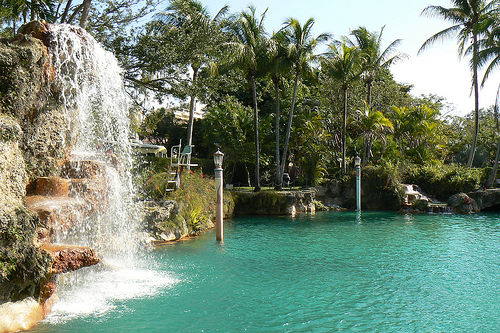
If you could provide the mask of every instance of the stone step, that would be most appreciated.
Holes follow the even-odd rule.
[[[41,177],[37,179],[36,184],[35,191],[35,195],[46,196],[67,196],[69,189],[69,179],[65,178],[57,177]]]
[[[49,241],[55,233],[63,232],[80,223],[90,212],[91,207],[83,200],[75,198],[65,197],[53,197],[39,196],[35,195],[26,197],[26,203],[28,208],[36,214],[37,214],[40,220],[40,225],[37,230],[39,240]]]
[[[56,274],[70,272],[85,267],[95,265],[99,263],[99,259],[92,248],[81,246],[42,243],[41,249],[49,254],[53,258],[52,269],[52,273]]]

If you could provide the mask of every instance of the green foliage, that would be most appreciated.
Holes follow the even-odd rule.
[[[452,195],[461,192],[467,193],[479,189],[482,185],[488,175],[484,169],[469,168],[459,165],[445,165],[438,163],[439,164],[418,166],[416,165],[407,165],[402,172],[402,178],[404,183],[417,184],[421,187],[424,192],[434,195],[440,200],[445,201]]]
[[[191,173],[187,172],[182,174],[181,187],[175,191],[168,193],[166,198],[177,202],[179,206],[179,212],[175,218],[178,225],[180,220],[184,220],[188,223],[188,228],[196,233],[206,229],[215,218],[216,200],[216,196],[215,187],[213,179],[203,177],[198,173]],[[225,214],[232,212],[234,205],[233,199],[229,192],[225,192],[224,197],[224,210]]]
[[[363,201],[362,206],[370,209],[370,205],[376,205],[376,209],[391,210],[398,210],[404,196],[404,191],[401,185],[400,176],[398,168],[389,163],[383,165],[373,166],[368,166],[362,169],[362,180],[363,194],[362,199]]]
[[[171,144],[178,144],[178,140],[185,137],[186,129],[185,124],[179,124],[175,122],[174,110],[168,110],[163,107],[148,113],[137,132],[142,138],[147,137],[155,137],[165,139],[169,139]]]
[[[273,214],[286,212],[286,209],[290,206],[294,199],[281,193],[273,190],[264,190],[266,191],[254,192],[234,192],[235,202],[235,213],[244,214]]]
[[[447,142],[446,138],[443,134],[445,126],[444,122],[439,119],[440,111],[425,104],[421,105],[408,107],[392,107],[390,117],[394,125],[394,140],[398,145],[398,149],[401,157],[414,163],[421,164],[435,160],[443,160],[447,150]]]

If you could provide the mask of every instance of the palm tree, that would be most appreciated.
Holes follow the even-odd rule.
[[[273,44],[267,37],[263,23],[267,10],[261,15],[260,20],[256,15],[256,11],[254,6],[248,6],[248,9],[239,13],[232,24],[229,26],[229,30],[233,37],[232,41],[225,43],[231,57],[231,61],[246,73],[247,80],[251,83],[254,115],[255,151],[255,191],[260,191],[260,174],[259,169],[260,159],[259,136],[259,129],[258,108],[256,86],[256,79],[266,73],[266,64],[274,48]]]
[[[486,187],[491,188],[495,180],[498,167],[498,164],[500,160],[500,139],[497,145],[497,149],[492,169],[486,183]],[[496,130],[497,134],[500,133],[500,126],[498,118],[498,105],[499,103],[500,85],[497,90],[497,93],[494,108],[494,115],[496,123]]]
[[[358,110],[356,113],[356,117],[351,118],[350,124],[359,131],[363,133],[364,143],[362,162],[364,167],[368,162],[371,155],[371,149],[374,141],[377,137],[385,143],[385,134],[389,132],[393,132],[394,128],[392,122],[380,111],[370,108],[367,102],[365,102],[364,110]]]
[[[196,0],[172,0],[164,12],[157,14],[159,29],[177,29],[182,37],[183,51],[186,62],[190,65],[193,72],[191,82],[192,87],[190,95],[187,145],[192,145],[193,126],[194,120],[195,93],[198,75],[201,68],[206,65],[214,67],[211,57],[220,31],[222,19],[228,10],[228,6],[223,6],[215,16],[211,18],[207,8],[200,2]]]
[[[88,16],[90,11],[91,0],[84,0],[82,4],[82,13],[81,15],[79,24],[82,29],[86,29],[87,24],[88,20]]]
[[[346,37],[341,41],[336,41],[330,44],[327,51],[324,55],[323,65],[322,68],[326,76],[335,80],[341,85],[343,100],[342,154],[342,170],[345,175],[346,172],[346,143],[347,135],[346,136],[347,127],[348,88],[360,77],[362,71],[359,56],[359,50],[356,46],[351,46]]]
[[[3,14],[13,20],[14,28],[14,34],[15,32],[15,22],[19,20],[22,16],[23,23],[27,23],[28,19],[28,13],[30,13],[29,19],[34,20],[39,19],[43,19],[47,21],[52,22],[55,18],[55,5],[56,1],[52,0],[18,0],[16,1],[0,1],[0,4],[3,10]]]
[[[311,70],[310,64],[315,58],[314,51],[319,44],[325,42],[330,38],[330,34],[326,33],[322,33],[315,38],[312,35],[312,29],[314,25],[314,19],[311,18],[302,26],[298,20],[290,17],[285,23],[284,34],[286,40],[288,56],[292,62],[293,69],[295,76],[294,87],[290,112],[286,130],[284,148],[281,161],[281,168],[279,177],[280,183],[282,182],[284,167],[286,160],[288,147],[293,120],[293,116],[297,93],[297,88],[301,75]]]
[[[287,56],[286,47],[286,40],[283,29],[275,33],[271,39],[275,42],[276,51],[274,55],[270,60],[269,67],[269,76],[274,86],[275,94],[276,111],[275,120],[275,148],[276,170],[276,178],[277,184],[276,189],[281,189],[282,178],[281,173],[282,173],[280,163],[280,87],[283,74],[290,70],[291,66],[290,58]]]
[[[360,49],[363,66],[363,72],[362,77],[365,83],[367,90],[367,96],[366,101],[369,107],[371,107],[371,93],[373,84],[378,78],[381,70],[389,68],[393,64],[400,60],[404,59],[405,55],[397,53],[395,55],[396,47],[401,43],[402,39],[396,39],[386,48],[382,51],[382,37],[385,26],[383,26],[379,33],[369,31],[364,27],[360,27],[357,29],[351,31],[351,33],[355,38],[355,45]]]
[[[497,6],[497,0],[488,1],[484,0],[452,0],[451,2],[456,7],[446,8],[439,6],[427,6],[421,14],[431,16],[436,16],[448,21],[451,21],[453,25],[435,34],[425,41],[421,47],[419,53],[437,41],[456,36],[458,43],[458,48],[459,56],[467,55],[471,55],[472,84],[474,91],[474,101],[475,123],[474,137],[469,156],[467,166],[471,168],[473,162],[476,149],[479,129],[479,97],[478,74],[478,57],[479,47],[478,38],[485,34],[486,29],[494,22],[493,14]]]

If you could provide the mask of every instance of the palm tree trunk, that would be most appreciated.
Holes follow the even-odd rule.
[[[87,24],[88,20],[88,16],[90,8],[91,0],[84,0],[83,3],[82,16],[81,14],[80,22],[79,24],[82,29],[86,29]]]
[[[31,3],[30,14],[30,20],[32,21],[36,20],[37,16],[36,14],[37,14],[35,9],[35,5],[32,1]]]
[[[473,36],[473,78],[474,92],[475,114],[475,125],[473,142],[471,148],[467,165],[467,167],[471,168],[473,164],[477,143],[479,128],[479,98],[478,75],[477,70],[478,72],[477,55],[478,51],[477,40],[477,36],[475,33]]]
[[[275,87],[276,110],[275,130],[276,132],[276,153],[275,151],[276,159],[276,181],[277,179],[276,189],[280,190],[282,186],[282,182],[280,162],[280,125],[279,127],[280,119],[280,110],[279,87],[279,79],[273,80]]]
[[[188,130],[187,145],[191,146],[192,144],[192,136],[193,132],[194,116],[195,96],[194,92],[192,92],[190,99],[189,113]],[[192,86],[194,87],[196,84],[198,72],[199,69],[193,66],[192,69],[193,69]]]
[[[367,101],[366,99],[367,105],[370,109],[371,107],[371,102],[372,86],[372,82],[371,80],[366,82],[367,88]]]
[[[368,163],[370,159],[371,153],[371,149],[373,145],[373,141],[374,139],[373,135],[369,135],[366,139],[364,155],[363,153],[362,167],[366,166]]]
[[[367,162],[369,157],[370,143],[370,138],[365,136],[364,141],[364,147],[362,159],[362,167],[364,167],[365,166]]]
[[[491,188],[495,180],[497,171],[498,165],[500,158],[500,138],[497,147],[497,149],[495,159],[492,170],[488,178],[486,185],[487,188]]]
[[[251,76],[254,111],[254,121],[255,143],[255,186],[254,191],[256,192],[260,191],[260,181],[259,162],[260,158],[259,137],[259,130],[258,125],[259,127],[258,114],[257,100],[256,87],[256,83],[255,76]]]
[[[295,81],[291,107],[288,121],[286,133],[283,153],[281,161],[280,183],[282,183],[285,164],[286,163],[287,153],[290,135],[293,119],[294,108],[295,104],[299,78],[300,75],[298,69],[297,71]]]
[[[66,23],[67,16],[72,4],[72,0],[68,0],[65,7],[64,11],[61,17],[60,23]]]
[[[347,117],[347,87],[343,87],[343,118],[342,139],[342,170],[343,174],[347,174],[346,161],[346,137]]]
[[[250,171],[249,173],[247,162],[245,162],[244,165],[247,177],[247,181],[248,187],[251,187],[251,182]]]

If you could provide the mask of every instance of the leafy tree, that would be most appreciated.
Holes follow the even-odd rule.
[[[437,41],[456,36],[458,41],[458,48],[459,56],[467,55],[471,55],[472,84],[474,91],[475,111],[475,117],[474,136],[467,164],[468,168],[472,166],[476,149],[479,130],[479,97],[478,74],[478,60],[479,46],[478,39],[485,34],[486,30],[494,21],[494,14],[497,9],[497,0],[488,1],[484,0],[467,1],[463,0],[451,0],[454,7],[448,8],[430,5],[423,10],[422,14],[430,16],[436,16],[445,20],[452,22],[453,25],[435,34],[425,41],[421,47],[419,53]]]
[[[220,37],[223,19],[228,10],[228,6],[224,6],[212,19],[207,9],[201,2],[194,0],[172,0],[166,10],[157,14],[158,21],[154,23],[155,29],[160,33],[170,34],[174,33],[177,39],[181,43],[175,43],[176,48],[176,52],[184,56],[184,62],[190,65],[192,73],[191,85],[194,87],[190,89],[189,115],[187,145],[192,145],[192,140],[195,100],[195,88],[197,81],[199,71],[202,66],[216,66],[213,60],[216,46],[221,39]]]
[[[230,61],[239,67],[245,74],[248,80],[251,84],[252,90],[254,117],[255,149],[255,191],[260,191],[260,180],[259,161],[260,157],[259,138],[259,129],[258,106],[256,87],[256,78],[265,75],[267,69],[264,64],[268,63],[269,57],[273,50],[273,43],[268,39],[264,28],[263,23],[267,10],[261,15],[260,19],[256,16],[255,7],[249,6],[247,10],[239,13],[232,24],[229,26],[229,30],[233,37],[233,39],[225,44],[231,57]]]
[[[333,43],[329,44],[328,50],[324,55],[324,59],[322,63],[322,69],[326,77],[333,79],[339,82],[341,86],[343,111],[342,130],[342,172],[346,174],[346,152],[347,130],[348,89],[355,81],[359,79],[362,70],[359,55],[359,48],[352,46],[350,46],[348,41],[345,37],[342,41],[337,41]]]
[[[224,147],[225,158],[225,165],[233,165],[232,178],[235,174],[235,168],[238,163],[243,163],[247,176],[247,182],[250,187],[250,175],[248,171],[248,165],[252,159],[251,135],[252,131],[252,108],[244,106],[232,96],[227,96],[218,104],[207,107],[206,114],[202,122],[202,126],[203,140],[209,151],[214,152],[214,145]]]
[[[364,140],[364,144],[362,162],[363,167],[369,162],[372,146],[375,138],[378,138],[385,143],[385,134],[393,131],[394,127],[391,121],[380,111],[370,108],[366,101],[364,110],[358,110],[355,116],[350,118],[350,125],[358,131],[362,133]]]
[[[57,1],[51,0],[17,0],[13,1],[5,0],[0,0],[0,14],[3,19],[12,21],[14,34],[16,30],[16,22],[20,20],[21,22],[26,23],[30,20],[43,19],[49,22],[54,22],[56,6]]]
[[[446,146],[446,141],[442,133],[443,124],[439,118],[439,109],[434,108],[424,105],[408,107],[392,107],[392,122],[394,126],[394,138],[398,145],[401,156],[412,160],[412,162],[420,164],[431,158],[439,155],[443,156]]]
[[[293,130],[296,134],[291,141],[291,150],[293,157],[293,161],[300,166],[301,175],[307,184],[316,185],[322,181],[327,173],[326,166],[329,154],[329,150],[325,143],[329,138],[329,134],[322,120],[323,120],[317,104],[309,100],[305,100],[307,101],[298,107],[296,125]]]
[[[286,39],[286,44],[288,56],[291,61],[295,77],[294,82],[294,88],[292,98],[292,102],[286,131],[284,147],[281,163],[281,169],[278,177],[280,185],[282,181],[288,146],[292,126],[294,109],[297,95],[297,89],[300,77],[306,73],[311,71],[311,63],[315,58],[314,51],[319,44],[326,41],[330,38],[330,34],[323,33],[314,38],[312,35],[312,29],[314,25],[314,19],[311,18],[302,26],[297,19],[291,18],[285,22],[284,35]]]

